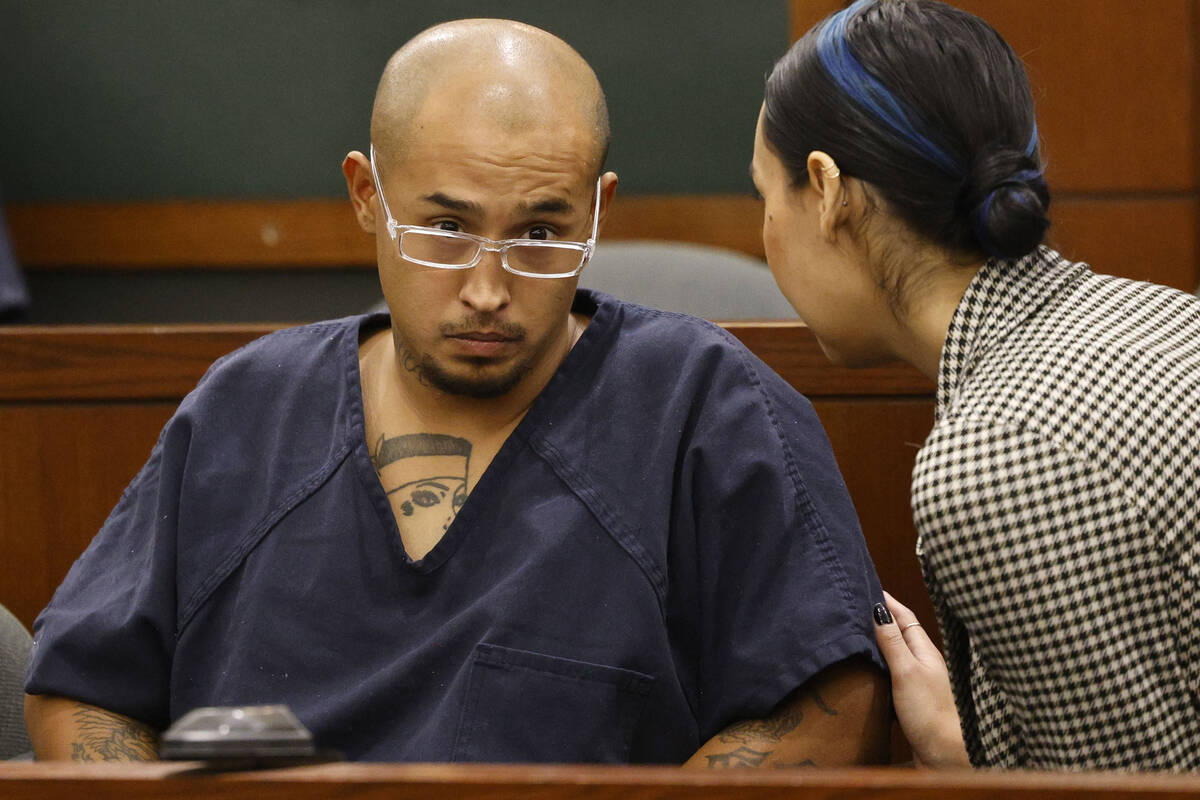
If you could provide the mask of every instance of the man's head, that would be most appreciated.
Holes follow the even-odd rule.
[[[577,53],[558,38],[531,26],[503,20],[463,20],[432,27],[411,40],[388,61],[376,94],[371,127],[377,169],[392,217],[400,224],[459,231],[495,240],[516,239],[583,241],[590,235],[596,186],[608,145],[608,117],[603,95],[594,73]],[[526,278],[503,270],[499,253],[485,252],[476,266],[459,271],[420,266],[401,258],[376,193],[367,156],[355,151],[342,163],[360,226],[375,234],[381,283],[390,308],[396,348],[426,382],[446,392],[483,397],[505,394],[531,372],[548,378],[569,347],[568,313],[577,278]],[[601,219],[615,188],[616,175],[606,172],[601,181]]]
[[[479,113],[487,115],[501,129],[518,130],[547,120],[551,112],[568,111],[586,125],[596,177],[604,162],[610,139],[608,111],[603,92],[593,71],[577,52],[560,39],[540,29],[514,21],[489,19],[467,19],[436,25],[413,38],[389,59],[378,86],[371,119],[371,139],[389,165],[402,158],[419,133],[418,119],[432,95],[452,109],[461,101],[475,101]]]

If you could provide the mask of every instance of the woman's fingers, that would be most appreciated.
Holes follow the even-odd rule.
[[[874,630],[877,643],[883,656],[888,663],[890,670],[894,673],[907,666],[913,659],[913,655],[902,633],[893,616],[883,604],[876,604],[873,611],[876,624]]]
[[[899,631],[912,655],[922,661],[933,659],[940,662],[942,658],[940,651],[931,639],[913,612],[884,590],[884,597],[890,612],[894,619]]]
[[[911,746],[917,763],[929,766],[963,766],[968,764],[947,670],[940,654],[911,610],[885,592],[887,614],[881,613],[883,604],[877,605],[875,633],[880,648],[890,667],[894,708],[902,729]]]

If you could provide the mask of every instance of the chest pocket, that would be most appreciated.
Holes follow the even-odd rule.
[[[475,648],[465,703],[454,748],[454,761],[627,763],[633,734],[655,678],[638,672],[482,643]]]

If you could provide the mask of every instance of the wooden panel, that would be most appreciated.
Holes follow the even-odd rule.
[[[1136,2],[1129,0],[961,0],[953,4],[985,18],[1004,36],[1027,64],[1035,90],[1040,130],[1049,164],[1047,176],[1055,191],[1123,191],[1195,189],[1200,183],[1200,169],[1197,165],[1197,65],[1200,43],[1195,38],[1195,0],[1159,0]]]
[[[759,258],[765,258],[761,235],[763,214],[761,204],[753,196],[731,195],[659,196],[630,195],[623,197],[618,196],[609,213],[602,236],[609,240],[632,239],[675,240],[717,246],[740,251]],[[753,126],[752,120],[747,132],[746,164],[749,163]]]
[[[195,384],[215,359],[278,327],[262,325],[215,326],[207,325],[179,326],[33,326],[0,328],[0,399],[140,399],[173,398],[177,403]]]
[[[124,487],[146,460],[161,428],[174,409],[175,402],[115,405],[0,405],[0,507],[0,601],[28,627],[116,503]]]
[[[953,4],[984,18],[1000,32],[1026,63],[1035,92],[1041,134],[1049,164],[1048,176],[1055,191],[1178,190],[1200,186],[1200,25],[1196,0],[961,0]],[[827,13],[843,5],[832,0],[790,0],[790,27],[793,41]]]
[[[214,266],[268,266],[375,265],[374,240],[358,228],[347,200],[298,200],[272,202],[208,202],[13,204],[6,209],[17,259],[27,268],[79,266],[158,268],[199,265]]]
[[[342,203],[196,204],[184,215],[177,205],[85,206],[16,206],[13,221],[21,255],[33,269],[80,266],[100,269],[258,266],[264,268],[374,266],[374,253],[365,234],[349,237],[337,233],[347,213]],[[1200,203],[1195,196],[1093,198],[1068,195],[1054,200],[1052,238],[1074,258],[1094,263],[1098,270],[1190,289],[1200,283]],[[612,239],[656,239],[688,241],[726,247],[764,258],[761,237],[761,205],[751,197],[633,197],[622,198],[614,205],[606,235]],[[52,235],[60,219],[79,217],[87,234]],[[280,235],[276,245],[266,245],[254,231],[270,225]],[[157,236],[142,240],[137,231],[158,230]]]
[[[1029,771],[944,771],[889,768],[763,770],[685,770],[674,767],[504,765],[443,764],[439,765],[335,764],[268,770],[217,773],[193,761],[173,764],[126,764],[14,763],[0,767],[0,793],[8,800],[88,798],[95,800],[181,796],[230,800],[302,800],[333,797],[360,800],[406,799],[471,800],[587,798],[591,800],[679,800],[734,799],[881,800],[987,800],[1025,798],[1044,800],[1175,798],[1200,796],[1200,778],[1184,775],[1109,773],[1040,773]]]
[[[874,562],[884,588],[913,610],[940,647],[941,639],[915,554],[916,533],[913,525],[910,501],[911,474],[916,455],[933,425],[933,399],[880,399],[872,401],[856,399],[814,401],[814,406],[825,428],[854,503]]]
[[[215,202],[13,204],[5,209],[17,258],[28,270],[67,267],[166,269],[185,267],[375,267],[374,239],[357,228],[347,200],[297,200],[250,202]],[[737,195],[666,196],[618,195],[604,226],[603,238],[679,240],[725,247],[762,258],[761,206],[753,197]]]
[[[1191,0],[1190,10],[1192,19],[1192,30],[1191,39],[1193,50],[1192,67],[1192,119],[1193,163],[1195,167],[1197,184],[1200,184],[1200,0]],[[1200,219],[1197,226],[1200,228]]]
[[[1088,262],[1096,271],[1160,283],[1191,292],[1200,285],[1200,201],[1194,197],[1170,198],[1070,197],[1054,200],[1051,211],[1050,243],[1070,258]]]
[[[840,0],[789,0],[789,19],[790,41],[794,42],[800,38],[812,27],[830,14],[846,6],[847,2]]]
[[[75,400],[180,398],[193,387],[212,360],[278,327],[269,325],[93,326],[0,326],[0,400]],[[810,396],[930,394],[934,385],[909,366],[897,364],[859,370],[831,367],[809,329],[797,322],[730,322],[721,324],[800,391]]]

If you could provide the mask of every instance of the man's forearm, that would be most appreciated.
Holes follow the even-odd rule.
[[[157,759],[159,736],[152,728],[122,715],[67,698],[42,695],[26,695],[25,710],[26,724],[37,760],[110,761],[144,761]]]
[[[726,728],[703,745],[683,766],[705,768],[777,768],[882,763],[888,760],[890,737],[890,703],[886,677],[879,669],[863,661],[854,660],[828,668],[791,694],[765,718],[740,721]]]

